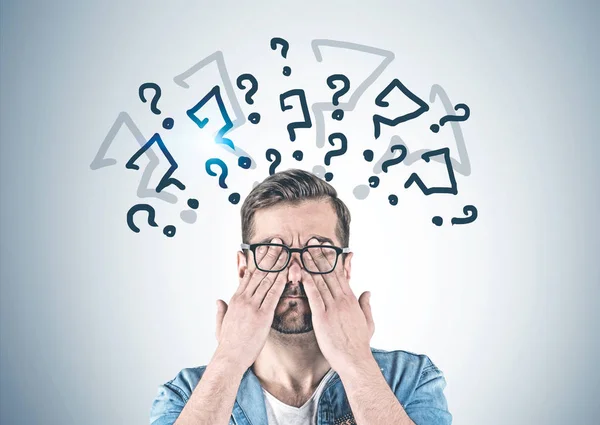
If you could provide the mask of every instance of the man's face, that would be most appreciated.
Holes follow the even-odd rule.
[[[307,200],[295,206],[285,203],[256,211],[254,217],[254,234],[248,244],[276,242],[272,238],[278,238],[280,242],[292,248],[298,248],[323,242],[327,245],[333,245],[343,248],[335,233],[337,222],[337,216],[334,209],[328,201]],[[282,333],[297,334],[313,331],[312,315],[303,285],[301,274],[302,264],[299,253],[293,253],[287,267],[279,273],[284,273],[287,282],[275,311],[272,328]],[[254,263],[253,254],[249,251],[247,261],[243,253],[238,251],[238,271],[241,279],[246,268],[253,272],[256,268]],[[349,253],[344,264],[340,255],[335,269],[344,267],[347,279],[350,279],[350,261],[353,253]],[[271,273],[274,279],[278,273]]]

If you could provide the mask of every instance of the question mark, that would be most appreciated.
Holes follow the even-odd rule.
[[[272,50],[277,50],[277,45],[281,45],[281,54],[284,59],[288,56],[287,55],[289,48],[289,43],[285,40],[281,38],[277,37],[275,37],[271,39],[270,44]],[[283,68],[283,75],[288,76],[292,75],[291,74],[291,69],[288,65]]]
[[[281,94],[280,97],[280,103],[281,109],[284,113],[287,110],[293,109],[293,106],[285,102],[287,99],[292,97],[297,96],[299,100],[304,119],[304,121],[296,122],[291,123],[287,125],[287,128],[291,142],[295,141],[296,137],[295,129],[300,128],[311,128],[312,124],[304,90],[300,89],[293,89]]]
[[[329,151],[325,156],[324,162],[326,165],[330,165],[332,157],[340,156],[347,152],[347,139],[345,135],[341,133],[332,133],[328,138],[329,143],[334,146],[333,139],[339,139],[343,145],[340,149]]]
[[[461,109],[464,111],[464,115],[460,116],[454,115],[447,115],[441,118],[439,122],[439,126],[436,124],[432,124],[429,129],[435,133],[439,132],[440,126],[443,126],[447,122],[462,122],[467,120],[470,116],[470,108],[465,104],[461,103],[454,106],[455,111]]]
[[[127,223],[129,227],[133,232],[138,233],[141,231],[134,223],[133,218],[136,212],[143,210],[148,212],[148,224],[153,227],[158,227],[158,225],[155,221],[155,211],[153,207],[147,204],[136,204],[130,208],[127,214]]]
[[[147,204],[136,204],[128,210],[126,219],[128,226],[133,232],[138,233],[141,231],[135,224],[133,219],[135,214],[140,211],[145,211],[148,213],[148,217],[147,222],[152,227],[159,227],[155,220],[155,210],[151,205]],[[176,229],[174,225],[168,225],[163,229],[163,233],[168,237],[172,237],[175,235]]]
[[[245,97],[246,102],[251,105],[255,102],[251,97],[257,92],[258,88],[258,83],[256,79],[253,75],[247,73],[239,76],[236,81],[237,85],[240,90],[246,89],[246,86],[242,83],[245,81],[249,81],[251,85],[251,89],[246,92]],[[260,121],[260,113],[252,113],[247,117],[251,123],[256,124]]]
[[[148,82],[140,85],[138,93],[140,98],[142,102],[146,103],[147,99],[145,98],[144,91],[147,89],[152,89],[156,91],[152,99],[150,108],[153,113],[157,115],[161,114],[161,111],[157,107],[157,103],[161,96],[161,88],[155,83]]]
[[[146,103],[147,101],[144,93],[146,89],[151,89],[156,92],[152,98],[150,110],[157,115],[161,115],[161,111],[158,109],[157,104],[162,92],[160,87],[156,83],[148,82],[141,85],[138,90],[138,95],[142,102]],[[169,117],[164,119],[162,124],[163,128],[168,129],[173,128],[174,123],[173,119]]]
[[[258,83],[256,79],[253,75],[249,74],[241,74],[237,79],[237,84],[238,88],[242,90],[246,89],[246,87],[243,83],[245,80],[250,81],[251,87],[245,95],[245,99],[248,104],[253,104],[254,102],[252,96],[257,92],[258,88]]]
[[[211,158],[206,161],[205,168],[207,173],[212,176],[217,176],[217,173],[211,170],[211,165],[217,165],[221,169],[221,173],[219,176],[219,186],[222,188],[226,188],[228,187],[225,180],[228,175],[228,169],[225,163],[221,159],[217,158]],[[237,204],[240,199],[239,193],[235,192],[229,196],[228,200],[233,204]]]
[[[340,81],[343,83],[343,87],[339,90],[334,93],[332,100],[332,104],[335,106],[339,106],[339,98],[348,92],[350,88],[350,82],[348,78],[344,75],[340,74],[335,74],[327,77],[327,85],[332,89],[338,88],[334,81]],[[343,119],[344,115],[344,111],[341,109],[336,109],[332,114],[332,118],[339,121]]]
[[[384,161],[381,167],[383,172],[387,173],[389,168],[390,167],[399,163],[403,161],[406,157],[408,152],[406,146],[400,144],[396,145],[393,145],[390,149],[391,154],[397,150],[401,150],[401,154],[396,158],[392,158]],[[371,176],[369,179],[369,186],[373,188],[378,187],[380,181],[379,177],[375,176]],[[364,151],[363,155],[367,161],[372,160],[372,151]],[[390,198],[390,203],[395,206],[395,203],[392,203],[392,198]]]
[[[451,219],[452,225],[459,224],[467,224],[475,221],[478,215],[478,212],[476,207],[472,205],[466,205],[463,209],[463,213],[468,217],[462,218],[455,217]],[[432,217],[432,223],[439,227],[443,225],[443,218],[439,216]]]
[[[273,162],[269,168],[269,174],[272,175],[275,173],[276,168],[281,162],[281,156],[280,152],[273,148],[271,148],[266,151],[266,158],[269,162]]]
[[[388,169],[388,168],[401,162],[406,158],[407,154],[407,150],[406,146],[402,145],[393,145],[390,150],[393,152],[397,150],[401,150],[401,153],[399,157],[391,159],[389,159],[383,162],[382,167],[382,171],[386,173],[387,173]]]
[[[221,159],[217,158],[211,158],[206,161],[205,168],[207,173],[212,176],[217,176],[217,173],[211,170],[211,166],[216,165],[221,169],[221,173],[219,176],[219,186],[222,188],[226,188],[228,187],[225,180],[228,175],[228,169],[225,163]]]
[[[478,212],[476,207],[472,205],[467,205],[463,207],[463,213],[468,217],[464,218],[460,218],[456,217],[451,219],[451,221],[452,225],[457,224],[467,224],[472,222],[475,221],[478,215]]]

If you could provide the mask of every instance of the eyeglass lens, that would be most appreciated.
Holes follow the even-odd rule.
[[[301,255],[303,264],[307,271],[313,273],[327,273],[332,271],[335,267],[338,254],[336,248],[325,246],[309,247],[304,250]],[[291,254],[287,247],[283,246],[265,245],[259,245],[255,248],[258,256],[254,256],[256,266],[259,270],[267,272],[277,272],[281,271],[286,267]],[[262,259],[261,256],[261,247],[265,250]],[[273,262],[273,255],[278,257]],[[271,256],[266,255],[268,252]],[[266,250],[272,251],[270,253]]]

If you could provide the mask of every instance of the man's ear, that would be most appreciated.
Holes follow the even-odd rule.
[[[353,254],[353,252],[349,252],[351,253],[346,254],[346,258],[344,263],[344,267],[346,278],[349,281],[351,278],[351,261]]]
[[[247,267],[247,261],[245,253],[241,251],[237,251],[237,259],[238,275],[240,279],[242,279],[246,271]]]

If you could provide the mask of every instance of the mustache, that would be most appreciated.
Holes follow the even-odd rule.
[[[282,297],[292,296],[293,297],[302,297],[307,298],[307,296],[303,289],[303,285],[300,281],[299,284],[291,289],[286,288],[283,292],[281,296]]]

